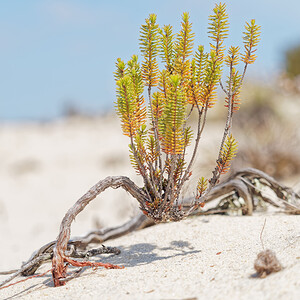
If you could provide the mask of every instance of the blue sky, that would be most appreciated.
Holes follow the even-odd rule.
[[[207,0],[139,1],[97,1],[87,0],[83,1],[33,0],[1,0],[0,5],[0,120],[37,120],[50,119],[60,116],[67,103],[85,111],[98,113],[112,108],[115,98],[113,74],[115,62],[118,56],[128,60],[132,54],[138,54],[138,43],[139,27],[150,13],[157,13],[159,25],[168,24],[174,25],[174,29],[178,29],[182,12],[189,12],[196,36],[195,45],[202,44],[208,47],[207,30],[208,17],[216,1]],[[262,26],[262,40],[259,46],[257,63],[251,67],[251,76],[257,75],[266,80],[282,67],[283,52],[291,45],[300,43],[300,0],[279,1],[263,0],[244,1],[240,0],[226,1],[230,24],[230,37],[226,44],[241,45],[241,34],[245,21],[255,18],[257,23]]]

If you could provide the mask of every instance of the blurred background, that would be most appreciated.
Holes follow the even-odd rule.
[[[28,257],[33,250],[56,237],[60,222],[67,209],[92,185],[109,175],[125,175],[131,178],[138,184],[143,184],[130,165],[128,157],[128,139],[122,135],[119,122],[114,113],[115,89],[113,74],[117,57],[128,60],[132,54],[139,54],[138,43],[140,25],[150,13],[157,13],[159,25],[170,24],[178,31],[182,12],[189,12],[196,38],[195,45],[203,44],[208,50],[209,44],[207,36],[208,17],[211,13],[216,1],[207,0],[163,1],[56,1],[13,0],[0,2],[0,223],[0,240],[4,239],[8,242],[0,248],[0,255],[8,258],[1,262],[0,269],[15,265]],[[234,133],[239,143],[239,153],[232,166],[233,170],[250,166],[260,169],[295,188],[299,184],[300,163],[300,1],[255,0],[249,1],[232,0],[226,1],[230,25],[230,35],[225,45],[242,45],[242,34],[245,22],[254,18],[263,29],[257,53],[258,58],[254,65],[250,65],[241,94],[242,105],[234,120]],[[78,217],[72,228],[72,235],[81,235],[91,229],[120,224],[136,213],[136,203],[123,191],[108,190],[102,195],[101,201],[95,200]],[[190,184],[186,192],[193,191],[199,176],[210,176],[215,162],[225,121],[224,95],[220,94],[220,99],[210,115]],[[13,254],[7,257],[7,251]]]

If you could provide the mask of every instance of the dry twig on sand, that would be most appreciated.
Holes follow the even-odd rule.
[[[230,202],[233,195],[237,198],[243,198],[243,205],[240,206],[236,205],[236,209],[242,210],[242,214],[249,215],[258,207],[256,197],[260,197],[264,201],[270,205],[277,208],[279,212],[298,214],[300,213],[300,197],[298,193],[278,182],[273,178],[261,171],[250,168],[235,173],[224,182],[213,188],[206,198],[206,203],[215,201],[219,201],[213,209],[193,211],[192,215],[223,214],[234,208],[228,204],[226,207],[226,201]],[[67,260],[71,258],[88,258],[100,254],[109,253],[120,254],[120,249],[108,247],[103,246],[97,249],[87,250],[92,244],[101,243],[110,239],[116,238],[137,230],[150,226],[155,225],[154,221],[149,218],[140,212],[139,214],[121,226],[92,231],[85,236],[67,240],[67,247],[65,253]],[[3,287],[19,275],[26,276],[32,276],[43,263],[50,261],[53,257],[53,250],[58,241],[52,241],[42,247],[33,254],[30,259],[17,270],[12,270],[13,275],[0,284],[0,287]],[[270,273],[268,269],[264,268],[268,262],[271,262],[270,270],[279,270],[278,264],[275,259],[270,259],[275,256],[269,252],[264,255],[260,253],[258,259],[255,263],[257,271],[262,276]],[[266,187],[275,193],[275,197],[266,196],[262,190]],[[63,281],[69,280],[79,275],[82,269],[75,271]],[[191,207],[188,204],[191,200],[186,198],[187,207]],[[4,275],[9,274],[9,272],[2,272],[0,274]],[[96,193],[94,193],[92,198],[96,198]],[[70,227],[68,231],[70,234]]]
[[[43,263],[51,261],[53,257],[53,247],[55,244],[55,240],[45,245],[35,252],[33,254],[28,261],[23,264],[20,269],[2,272],[0,272],[0,276],[1,275],[13,274],[1,283],[0,284],[0,289],[5,288],[18,283],[22,281],[11,284],[7,285],[7,284],[20,275],[25,276],[31,276],[27,279],[33,278],[38,276],[42,276],[50,271],[49,270],[41,275],[33,275],[36,271]],[[89,259],[87,258],[101,254],[108,254],[112,253],[117,255],[120,254],[120,249],[113,247],[105,247],[103,244],[100,248],[82,251],[78,250],[78,247],[76,246],[76,242],[70,241],[68,244],[68,249],[67,253],[68,257]],[[80,270],[76,270],[71,274],[65,278],[65,282],[69,280],[76,277],[81,272],[82,268]],[[108,268],[113,268],[113,265],[97,263],[92,263],[95,267],[102,266]],[[83,242],[80,246],[88,245]],[[68,262],[71,263],[71,261]]]
[[[262,251],[258,254],[256,259],[254,263],[254,269],[256,270],[257,274],[258,277],[263,278],[274,272],[278,272],[278,271],[282,270],[282,266],[278,259],[277,259],[276,255],[273,251],[269,249],[265,250],[265,249],[262,236],[265,228],[266,223],[266,219],[265,218],[264,222],[260,235],[260,240],[262,245],[263,251]]]

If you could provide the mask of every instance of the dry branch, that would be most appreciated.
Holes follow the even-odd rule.
[[[52,273],[55,286],[65,285],[65,282],[61,282],[60,279],[66,277],[66,272],[67,266],[63,263],[67,261],[67,257],[65,252],[67,249],[67,245],[70,238],[70,231],[71,225],[77,215],[95,198],[103,191],[110,187],[116,189],[121,187],[132,195],[140,204],[142,209],[144,209],[144,203],[146,203],[147,196],[144,191],[135,185],[129,178],[122,176],[118,176],[114,177],[108,177],[105,179],[100,181],[95,185],[74,204],[69,210],[66,214],[61,223],[59,235],[53,249],[52,268]]]
[[[249,168],[236,172],[230,176],[227,180],[213,188],[210,193],[206,196],[205,201],[207,203],[217,199],[220,199],[217,205],[210,210],[204,210],[193,212],[193,214],[223,213],[230,210],[222,205],[222,201],[228,200],[228,193],[229,195],[229,200],[234,194],[237,198],[242,197],[245,203],[242,207],[242,213],[245,215],[251,215],[256,208],[257,210],[257,198],[261,199],[262,201],[280,209],[280,212],[283,212],[293,214],[300,214],[300,195],[292,189],[280,183],[275,179],[262,171],[252,168]],[[268,191],[272,191],[275,195],[269,195]],[[188,202],[193,200],[192,198],[185,200]]]
[[[300,214],[300,196],[292,189],[280,183],[266,173],[256,169],[248,168],[235,173],[222,183],[214,187],[206,197],[205,202],[211,202],[219,198],[218,203],[214,208],[206,210],[196,210],[189,215],[203,215],[219,213],[226,213],[229,209],[221,205],[226,198],[235,194],[244,199],[244,207],[242,207],[243,214],[250,215],[258,207],[255,203],[255,197],[261,197],[264,201],[286,213]],[[64,249],[64,258],[88,258],[92,256],[104,253],[110,253],[119,254],[118,248],[103,247],[89,250],[86,249],[93,244],[102,243],[105,241],[125,235],[129,233],[155,224],[153,220],[147,217],[141,212],[124,224],[120,226],[91,231],[86,235],[68,240],[69,236],[63,234],[66,229],[65,224],[68,224],[67,228],[70,235],[70,226],[76,215],[94,198],[108,187],[116,188],[121,187],[136,197],[145,197],[144,191],[135,186],[127,177],[108,177],[93,187],[81,198],[76,203],[69,211],[66,215],[62,223],[60,236],[64,238],[63,242],[67,243]],[[43,263],[50,261],[53,257],[54,247],[58,244],[58,240],[48,243],[35,252],[27,262],[23,264],[19,270],[13,270],[14,274],[0,284],[1,287],[20,275],[25,276],[32,276]],[[268,187],[275,193],[276,197],[271,198],[262,194],[262,187]],[[71,275],[64,279],[60,279],[61,283],[79,275],[82,269],[78,269]],[[189,208],[193,198],[184,199],[184,207]],[[10,272],[1,272],[0,275],[8,274]],[[256,186],[258,181],[261,187]]]
[[[3,272],[0,272],[0,275],[4,275],[13,274],[8,278],[0,283],[0,289],[7,287],[6,284],[11,281],[15,278],[20,275],[33,277],[38,268],[44,263],[50,261],[53,257],[53,248],[56,241],[52,241],[39,249],[39,250],[35,251],[28,261],[23,264],[20,269]],[[101,254],[108,254],[112,253],[117,255],[120,254],[120,249],[113,247],[105,247],[103,244],[100,248],[83,251],[78,250],[71,240],[68,244],[69,251],[68,249],[67,253],[69,257],[89,259],[88,258]],[[72,274],[70,278],[75,277]],[[74,274],[79,272],[75,271]]]

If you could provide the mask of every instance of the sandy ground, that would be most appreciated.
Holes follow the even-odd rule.
[[[108,262],[125,266],[123,270],[111,270],[99,269],[95,271],[88,269],[82,276],[71,281],[64,287],[54,288],[50,275],[40,278],[36,278],[0,291],[1,299],[299,299],[300,291],[300,262],[299,251],[300,247],[299,230],[300,221],[298,216],[267,216],[267,223],[264,233],[264,243],[266,247],[274,250],[285,269],[264,279],[252,277],[254,273],[253,264],[257,254],[262,248],[259,237],[265,216],[241,217],[212,217],[196,218],[174,224],[161,224],[106,243],[108,245],[121,247],[122,253],[118,256],[98,258],[102,262]],[[42,268],[41,272],[51,268],[49,263]]]
[[[107,246],[118,246],[123,252],[118,256],[103,256],[96,259],[102,262],[109,262],[125,266],[123,270],[87,269],[80,278],[74,279],[64,287],[54,288],[49,274],[41,278],[35,278],[0,291],[0,299],[252,299],[300,299],[300,216],[270,215],[247,217],[226,217],[214,216],[189,219],[179,223],[161,224],[106,243]],[[125,175],[140,183],[134,171],[129,165],[127,148],[128,140],[120,134],[118,119],[109,116],[99,119],[72,119],[40,124],[1,124],[0,129],[0,271],[19,267],[22,262],[28,259],[32,252],[44,244],[56,238],[60,222],[67,209],[91,186],[108,175]],[[85,211],[80,214],[72,226],[72,236],[82,235],[99,226],[109,226],[122,223],[136,212],[136,204],[124,191],[109,190],[90,204]],[[285,269],[264,279],[254,278],[253,264],[256,256],[262,247],[259,236],[266,216],[267,222],[263,237],[265,246],[275,251]],[[47,271],[51,267],[48,263],[39,272]],[[6,276],[1,276],[0,281],[4,280]]]

